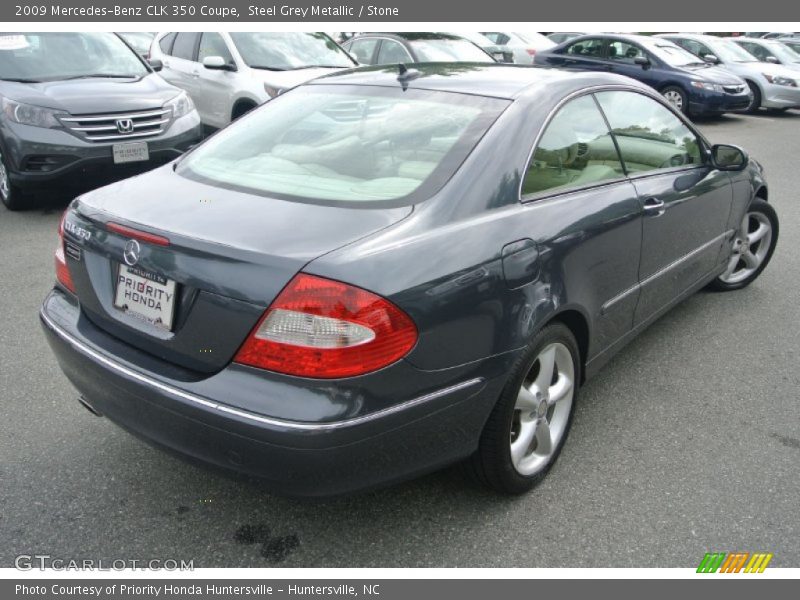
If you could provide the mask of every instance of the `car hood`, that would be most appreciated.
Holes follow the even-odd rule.
[[[0,82],[0,93],[4,96],[16,101],[68,112],[74,114],[102,113],[145,110],[160,106],[178,94],[180,90],[163,80],[159,75],[152,73],[138,79],[95,78],[64,80],[32,83]]]
[[[744,83],[743,79],[737,75],[722,67],[696,66],[698,67],[681,67],[680,70],[688,74],[694,79],[698,79],[701,81],[708,81],[712,83],[720,83],[724,85],[740,85]]]
[[[736,85],[746,83],[739,76],[722,67],[710,66],[700,66],[696,67],[683,67],[681,70],[690,74],[693,78],[709,82],[730,85]]]
[[[336,67],[330,68],[324,67],[322,68],[312,68],[281,71],[272,71],[264,69],[250,69],[251,74],[268,85],[283,90],[290,89],[315,78],[345,70],[344,67]]]
[[[798,71],[788,68],[784,65],[768,63],[764,63],[757,61],[743,63],[733,63],[727,67],[734,71],[740,75],[749,75],[756,76],[763,74],[773,77],[786,77],[794,79],[798,77]]]

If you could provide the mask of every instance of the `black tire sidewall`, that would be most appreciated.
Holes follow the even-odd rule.
[[[761,106],[761,94],[760,90],[757,85],[747,80],[747,84],[751,91],[753,95],[753,102],[748,108],[746,112],[750,114],[756,113],[760,110]]]
[[[557,461],[570,430],[575,410],[582,373],[582,366],[579,348],[574,336],[569,329],[561,323],[554,323],[544,327],[532,339],[522,354],[513,365],[506,384],[484,428],[479,444],[479,448],[472,460],[477,477],[481,482],[498,491],[509,494],[520,494],[528,491],[540,482]],[[529,476],[522,475],[515,470],[511,459],[509,437],[518,391],[538,355],[546,345],[557,342],[566,346],[571,354],[575,371],[575,381],[572,404],[563,436],[556,446],[550,461],[541,471]]]
[[[740,282],[734,283],[727,283],[723,281],[718,277],[710,285],[711,289],[718,291],[731,291],[741,289],[748,286],[756,279],[757,279],[770,262],[777,244],[779,233],[779,222],[776,211],[770,204],[759,198],[755,198],[746,210],[747,213],[755,212],[759,212],[765,215],[770,222],[772,229],[772,235],[771,244],[767,254],[761,264],[756,271],[747,278]]]

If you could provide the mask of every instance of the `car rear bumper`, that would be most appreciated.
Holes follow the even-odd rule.
[[[194,112],[175,121],[166,132],[156,137],[144,139],[148,144],[149,160],[145,161],[115,164],[113,160],[112,143],[92,143],[79,139],[67,131],[46,129],[11,123],[4,124],[2,128],[2,138],[11,181],[26,191],[55,184],[80,189],[93,188],[143,172],[175,159],[203,138],[198,114]]]
[[[379,411],[332,420],[291,420],[245,408],[236,395],[254,392],[226,385],[228,392],[223,398],[197,393],[198,383],[158,375],[107,351],[105,346],[120,345],[82,316],[77,301],[56,289],[46,298],[39,315],[47,338],[64,373],[94,410],[136,435],[166,449],[211,464],[262,478],[276,492],[297,496],[323,496],[345,493],[395,482],[450,464],[471,454],[476,449],[481,429],[502,387],[503,377],[485,378],[471,374],[429,393],[402,400]],[[258,395],[287,395],[285,384],[262,379]],[[297,398],[288,395],[291,402],[299,402],[305,391],[297,387]]]

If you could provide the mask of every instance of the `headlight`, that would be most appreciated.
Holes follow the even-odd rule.
[[[164,105],[165,108],[170,108],[172,112],[172,116],[176,119],[184,116],[192,112],[195,108],[194,103],[185,91],[179,94]]]
[[[691,84],[694,87],[711,91],[720,92],[724,92],[723,86],[720,84],[698,81],[692,81]]]
[[[62,126],[57,118],[57,115],[65,115],[65,112],[43,107],[21,103],[5,98],[1,99],[3,115],[11,121],[16,123],[38,127],[47,128],[54,128]]]
[[[797,87],[796,81],[790,78],[779,76],[772,76],[765,73],[763,75],[767,80],[768,82],[776,85],[792,87]]]

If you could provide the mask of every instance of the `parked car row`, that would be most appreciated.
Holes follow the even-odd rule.
[[[565,33],[551,34],[488,31],[479,33],[364,33],[351,35],[341,46],[326,33],[282,32],[40,33],[4,34],[0,38],[0,198],[11,210],[27,206],[29,193],[49,184],[93,186],[139,172],[175,158],[202,139],[204,133],[224,127],[257,106],[308,80],[358,66],[423,63],[476,65],[506,62],[555,66],[576,70],[613,72],[638,80],[660,92],[674,108],[689,115],[800,107],[800,57],[787,42],[753,37],[722,38],[697,34],[665,34],[658,36]]]
[[[613,34],[588,34],[572,38],[551,49],[536,53],[534,63],[582,70],[615,72],[643,82],[660,92],[677,110],[694,116],[732,112],[754,112],[763,107],[783,110],[800,106],[800,56],[784,43],[776,40],[739,37],[725,38],[696,34],[663,34],[656,36]]]

